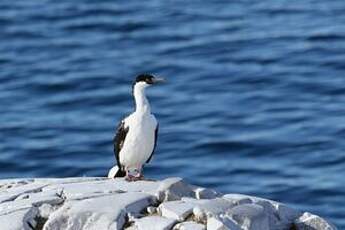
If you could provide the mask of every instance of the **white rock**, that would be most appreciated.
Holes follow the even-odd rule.
[[[249,230],[269,230],[270,228],[268,216],[264,211],[264,208],[259,205],[253,204],[244,204],[235,207],[228,212],[227,215],[231,217],[237,224],[241,226],[242,229]]]
[[[291,225],[292,222],[301,215],[301,212],[298,211],[291,208],[284,204],[276,202],[270,201],[273,206],[274,206],[277,213],[279,217],[278,219],[279,219],[278,223],[275,225],[280,228],[286,228]]]
[[[153,214],[157,212],[157,208],[152,206],[148,207],[147,208],[147,213],[152,215]]]
[[[194,217],[196,220],[197,221],[201,223],[206,223],[207,219],[206,211],[202,209],[198,206],[197,206],[193,208],[193,213]]]
[[[101,181],[108,180],[107,178],[101,177],[68,177],[64,178],[37,178],[29,180],[25,180],[25,182],[32,183],[38,183],[52,185],[57,184],[61,185],[62,184],[68,184],[86,182],[91,181],[95,182],[96,181]],[[1,184],[1,180],[0,182]]]
[[[24,209],[9,213],[6,215],[1,215],[0,218],[0,229],[5,230],[31,230],[33,229],[29,226],[35,227],[36,225],[35,218],[38,212],[38,208],[33,207],[31,208]]]
[[[39,208],[39,216],[43,218],[48,219],[51,213],[57,209],[55,207],[50,204],[42,204]]]
[[[164,190],[158,190],[155,194],[156,197],[159,202],[163,202],[168,199],[166,199],[166,194]]]
[[[210,189],[204,188],[196,188],[194,192],[195,192],[196,199],[212,199],[217,197],[218,195],[219,194],[215,191]]]
[[[19,196],[18,198],[10,202],[4,202],[0,204],[0,215],[4,215],[15,211],[33,207],[33,206],[37,207],[43,204],[51,204],[55,205],[63,203],[63,199],[60,197],[54,192],[50,191],[51,192],[43,193],[44,192],[27,194]]]
[[[276,229],[279,225],[279,221],[280,223],[279,217],[277,211],[274,206],[270,201],[265,199],[253,198],[253,204],[259,205],[259,206],[263,207],[264,211],[265,214],[268,219],[269,223],[269,226],[275,226]]]
[[[65,202],[62,208],[51,214],[51,215],[44,227],[45,230],[54,230],[63,229],[67,230],[82,229],[88,230],[89,229],[100,229],[104,230],[109,229],[121,229],[125,222],[126,212],[139,212],[151,204],[154,198],[150,195],[144,193],[134,192],[127,192],[129,193],[113,194],[105,196],[87,199],[78,201],[74,200]]]
[[[324,219],[316,215],[310,214],[312,213],[305,212],[304,214],[295,221],[295,225],[297,228],[297,230],[337,230],[337,228],[335,226],[328,222]]]
[[[195,197],[194,189],[196,189],[194,187],[185,183],[182,178],[169,178],[162,181],[161,182],[157,192],[164,191],[165,195],[165,197],[164,195],[165,201],[178,200],[182,198],[183,197]]]
[[[62,184],[55,184],[51,186],[47,186],[43,191],[52,189],[57,191],[57,189],[62,190],[67,199],[84,199],[92,197],[101,196],[105,194],[113,193],[134,192],[143,192],[151,194],[155,194],[160,184],[159,182],[151,181],[145,181],[147,180],[133,182],[129,183],[122,178],[115,178],[117,179],[112,179],[93,181],[85,181],[72,183]]]
[[[175,224],[174,230],[206,230],[206,229],[205,225],[198,223],[196,223],[192,221],[186,221],[188,222],[183,222],[176,225]]]
[[[138,219],[135,223],[136,228],[139,230],[168,230],[172,229],[172,228],[176,222],[176,220],[172,219],[170,219],[158,216],[147,216],[149,217],[144,217],[140,219]]]
[[[209,219],[208,217],[207,224],[207,230],[226,230],[228,229],[224,224],[223,222],[214,217],[210,217]]]
[[[226,194],[222,197],[224,198],[231,202],[235,205],[246,204],[252,203],[251,197],[249,196],[244,195],[240,194]]]
[[[5,190],[2,190],[0,193],[0,203],[11,201],[24,194],[33,193],[35,193],[41,191],[43,187],[44,187],[48,184],[40,183],[28,183],[23,185],[17,186],[15,186]],[[0,182],[1,184],[1,180]]]
[[[158,211],[162,216],[180,221],[182,221],[191,214],[192,214],[194,206],[194,204],[182,201],[169,201],[161,204],[158,208],[159,211]]]
[[[213,217],[211,217],[207,219],[207,230],[241,230],[241,228],[234,222],[230,219],[226,218],[221,220],[219,218]]]
[[[9,189],[13,189],[17,187],[18,187],[34,182],[34,179],[1,179],[0,182],[0,193],[4,192],[3,191],[7,192]]]
[[[233,207],[235,206],[232,203],[225,199],[221,198],[209,199],[211,200],[203,199],[199,200],[191,198],[182,198],[182,200],[188,203],[192,203],[193,204],[197,207],[209,217],[210,216],[217,216],[223,213],[225,213]]]
[[[128,182],[121,178],[112,179],[102,178],[83,178],[45,179],[28,179],[0,180],[0,230],[34,229],[43,226],[44,230],[62,229],[71,230],[90,230],[125,229],[130,230],[139,229],[172,229],[178,230],[189,229],[206,229],[257,230],[272,230],[289,229],[292,225],[299,229],[328,230],[337,229],[333,225],[320,217],[307,213],[303,215],[299,212],[280,203],[256,197],[237,194],[229,194],[221,196],[212,190],[197,187],[186,183],[180,178],[169,178],[162,181],[154,181],[146,180],[134,182]],[[36,226],[38,221],[41,226]],[[155,208],[158,204],[160,208]]]
[[[236,205],[253,203],[261,206],[264,208],[264,212],[267,214],[270,226],[274,229],[284,229],[289,228],[294,219],[301,215],[301,212],[295,210],[285,205],[278,202],[273,201],[261,198],[239,194],[227,194],[222,197],[230,201]]]

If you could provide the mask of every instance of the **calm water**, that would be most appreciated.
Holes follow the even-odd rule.
[[[159,146],[152,162],[146,169],[146,176],[156,178],[179,176],[192,183],[217,189],[223,192],[246,193],[278,200],[329,218],[341,229],[345,227],[345,140],[345,0],[326,1],[322,0],[212,1],[132,1],[0,0],[0,177],[37,177],[104,176],[113,164],[112,139],[117,122],[132,109],[131,82],[136,73],[149,72],[167,77],[170,84],[150,89],[148,93],[155,113],[160,122]]]

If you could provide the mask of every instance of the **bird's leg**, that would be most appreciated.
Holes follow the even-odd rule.
[[[133,176],[130,171],[130,168],[127,168],[126,166],[125,170],[126,174],[125,179],[127,181],[133,181]]]
[[[126,175],[125,179],[128,181],[136,181],[141,179],[141,167],[139,168],[135,167],[137,168],[126,168]]]
[[[137,168],[138,172],[137,175],[137,179],[140,180],[144,179],[144,177],[142,173],[143,169],[142,171],[142,165],[138,165]]]

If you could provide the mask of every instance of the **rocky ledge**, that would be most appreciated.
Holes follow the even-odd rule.
[[[180,178],[170,178],[160,181],[147,181],[127,182],[122,179],[90,178],[67,178],[65,179],[24,179],[0,180],[0,230],[31,229],[58,230],[62,229],[75,230],[81,229],[94,230],[121,229],[132,230],[136,229],[145,230],[161,230],[165,229],[182,230],[198,230],[204,229],[221,230],[225,229],[240,230],[332,230],[337,228],[321,217],[305,212],[299,212],[283,204],[270,200],[238,194],[220,194],[215,191],[187,184]]]

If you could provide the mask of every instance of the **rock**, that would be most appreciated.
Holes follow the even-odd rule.
[[[156,213],[157,212],[157,208],[152,206],[148,206],[150,207],[147,207],[146,212],[147,210],[147,213],[151,215]]]
[[[34,193],[26,194],[22,194],[12,201],[9,201],[0,203],[0,215],[5,215],[8,213],[14,212],[18,210],[27,209],[25,208],[29,209],[34,206],[34,207],[38,207],[42,205],[43,204],[48,204],[57,205],[62,203],[63,199],[53,192],[46,192],[48,193],[40,192],[32,192]]]
[[[30,226],[36,226],[36,223],[35,218],[38,212],[38,209],[34,207],[30,207],[32,208],[27,208],[9,213],[6,215],[1,215],[0,218],[0,229],[5,230],[30,230],[34,229]]]
[[[188,203],[194,204],[194,205],[200,209],[197,210],[205,213],[203,214],[197,214],[200,216],[208,216],[206,217],[213,216],[218,216],[223,213],[225,213],[229,210],[235,206],[232,203],[225,199],[221,198],[209,199],[211,200],[203,199],[199,200],[191,198],[182,198],[182,200]]]
[[[271,201],[271,204],[274,206],[276,211],[279,218],[278,217],[280,223],[277,223],[277,227],[281,228],[285,228],[291,225],[289,224],[294,221],[297,218],[302,215],[302,213],[287,206],[283,204],[276,202]]]
[[[311,214],[311,213],[306,212],[294,222],[297,229],[298,230],[336,230],[337,228],[335,226],[328,222],[324,219],[316,215]]]
[[[245,195],[237,194],[226,194],[222,197],[225,199],[226,199],[235,205],[246,204],[253,203],[250,197]]]
[[[236,205],[247,204],[255,204],[263,207],[269,221],[269,226],[274,229],[288,229],[291,224],[291,222],[302,214],[300,212],[288,207],[285,205],[278,202],[272,201],[266,199],[238,194],[227,194],[222,197]]]
[[[196,221],[200,223],[206,223],[207,217],[205,210],[202,209],[198,206],[197,206],[193,208],[193,214]]]
[[[115,179],[107,179],[92,181],[82,181],[80,182],[76,181],[72,183],[63,183],[50,185],[45,187],[43,191],[51,190],[55,191],[58,190],[62,191],[65,197],[70,200],[72,199],[77,200],[95,197],[106,194],[114,193],[131,192],[142,192],[154,195],[158,189],[161,184],[153,181],[138,181],[135,183],[129,183],[122,178]]]
[[[163,216],[169,218],[176,219],[174,220],[182,221],[191,214],[192,214],[194,205],[190,203],[185,202],[180,200],[181,201],[170,201],[162,203],[158,208],[158,212]]]
[[[194,221],[186,221],[188,222],[183,222],[176,225],[175,226],[173,230],[206,230],[206,229],[205,225],[193,222]]]
[[[52,214],[44,226],[44,230],[55,230],[63,229],[67,230],[82,229],[119,229],[123,227],[125,223],[126,213],[138,213],[146,207],[152,204],[153,196],[144,193],[134,192],[129,192],[127,193],[113,194],[104,196],[86,199],[79,201],[72,200],[64,203],[63,207]]]
[[[0,194],[0,203],[1,203],[14,200],[19,197],[25,194],[40,192],[47,184],[43,183],[35,182],[37,183],[32,183],[26,182],[28,183],[18,184],[20,185],[13,184],[7,189],[1,191]]]
[[[170,230],[176,222],[176,220],[162,217],[158,216],[147,216],[149,217],[144,217],[136,221],[135,224],[136,229],[141,230]]]
[[[195,192],[195,195],[197,199],[213,199],[220,195],[215,191],[210,189],[202,188],[196,188],[194,192]]]
[[[214,217],[210,217],[207,221],[207,230],[212,230],[210,229],[217,230],[225,230],[229,229],[223,222]]]
[[[45,219],[48,219],[51,213],[57,209],[53,208],[55,207],[49,204],[42,204],[39,208],[39,216]]]
[[[244,204],[235,207],[228,212],[227,215],[231,217],[241,228],[248,230],[265,230],[270,229],[268,215],[264,212],[264,208],[262,206],[255,204]]]
[[[158,189],[158,193],[161,192],[165,193],[164,200],[165,201],[169,201],[182,199],[180,198],[184,197],[195,197],[195,194],[192,186],[185,183],[182,178],[169,178],[162,181]]]
[[[120,229],[133,230],[172,229],[176,230],[201,229],[259,230],[263,229],[267,230],[290,229],[331,230],[337,229],[332,224],[320,217],[309,213],[301,213],[281,203],[256,197],[237,194],[230,194],[222,195],[212,190],[189,185],[180,178],[169,178],[161,181],[145,180],[133,182],[128,182],[121,178],[112,179],[102,178],[84,178],[44,179],[24,179],[0,180],[0,230],[34,229],[53,230],[57,229],[74,230],[97,230]]]
[[[161,202],[165,202],[163,201],[168,200],[166,198],[166,194],[164,190],[158,190],[155,195],[156,196],[158,201]]]
[[[235,223],[231,219],[225,218],[220,219],[215,217],[209,217],[207,221],[207,230],[241,230],[241,228]]]

